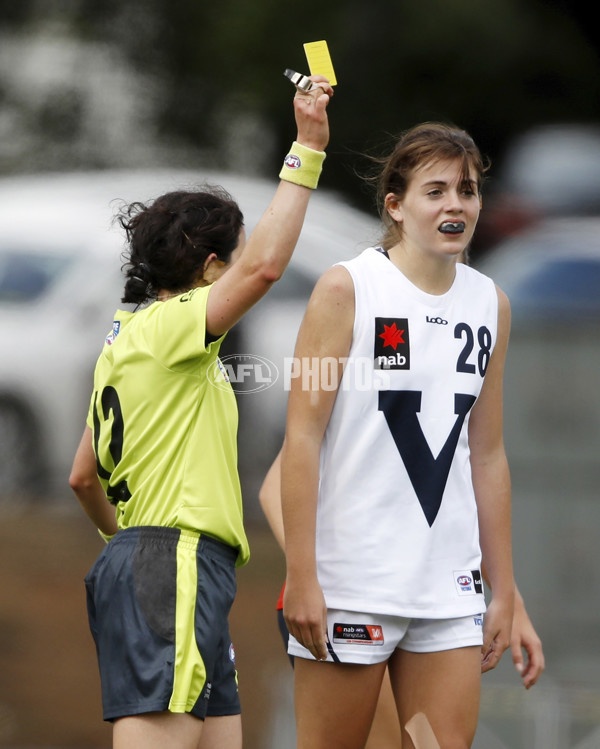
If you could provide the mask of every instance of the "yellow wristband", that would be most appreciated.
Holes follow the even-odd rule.
[[[326,155],[325,151],[317,151],[294,141],[290,150],[284,161],[279,177],[283,180],[312,189],[317,187],[322,168]]]

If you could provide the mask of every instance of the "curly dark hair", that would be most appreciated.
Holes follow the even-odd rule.
[[[206,258],[214,252],[220,261],[228,262],[238,243],[243,224],[243,214],[230,194],[219,186],[203,185],[201,189],[194,191],[177,191],[166,193],[147,205],[137,201],[123,208],[116,217],[126,234],[128,247],[123,255],[125,262],[122,268],[127,278],[121,302],[139,305],[156,298],[159,290],[163,289],[174,292],[185,291],[193,285],[203,270]]]

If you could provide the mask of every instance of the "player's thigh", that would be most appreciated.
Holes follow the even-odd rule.
[[[371,725],[386,664],[362,665],[319,662],[297,657],[294,666],[294,684],[297,743],[297,749],[362,749],[365,744]]]
[[[211,717],[206,718],[199,743],[196,749],[241,749],[242,745],[242,732],[241,715],[231,715]]]
[[[174,749],[198,749],[204,725],[202,720],[186,713],[172,713],[165,711],[125,717],[115,721],[113,728],[113,749],[163,749],[168,746]]]
[[[375,714],[365,749],[401,749],[401,733],[395,700],[392,690],[388,670],[386,670],[381,686]]]
[[[471,746],[476,731],[479,709],[481,670],[481,647],[470,646],[429,653],[415,653],[397,649],[389,662],[391,682],[398,707],[398,712],[403,731],[402,735],[403,749],[439,749],[466,749]],[[416,733],[424,737],[421,741],[413,742]],[[438,744],[428,739],[433,734]]]

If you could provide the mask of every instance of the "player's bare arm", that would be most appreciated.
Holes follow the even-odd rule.
[[[326,659],[326,605],[317,579],[315,550],[316,508],[318,491],[320,447],[336,397],[337,389],[321,389],[319,378],[312,378],[310,388],[300,372],[299,376],[293,379],[290,394],[285,440],[282,457],[282,506],[285,532],[287,575],[284,603],[284,613],[290,633],[318,659]],[[315,358],[320,362],[325,356],[338,359],[338,386],[350,350],[354,317],[354,290],[352,281],[347,271],[340,267],[334,267],[325,273],[316,286],[310,301],[299,333],[295,355],[302,370],[304,363],[314,367]]]
[[[498,289],[499,308],[498,315],[498,336],[480,395],[472,411],[469,426],[469,442],[473,483],[478,510],[482,555],[492,590],[492,598],[485,617],[482,670],[487,671],[495,666],[510,642],[514,600],[514,585],[511,544],[511,494],[509,469],[504,447],[502,429],[502,382],[510,325],[510,307],[506,295]]]

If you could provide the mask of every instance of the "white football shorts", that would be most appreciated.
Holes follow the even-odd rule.
[[[328,625],[328,661],[370,665],[388,660],[396,648],[417,653],[427,653],[483,644],[483,613],[458,618],[442,619],[420,619],[383,615],[377,615],[329,609],[327,617]],[[310,652],[290,634],[287,652],[292,656],[315,660]]]

